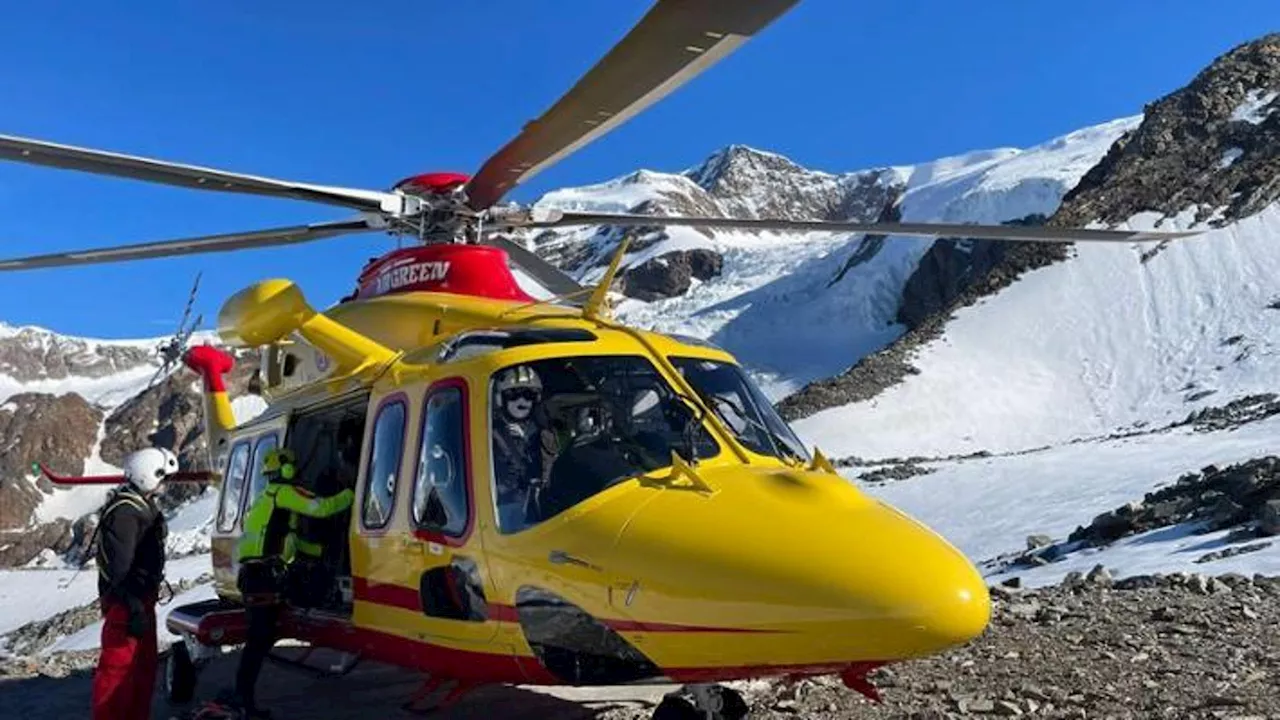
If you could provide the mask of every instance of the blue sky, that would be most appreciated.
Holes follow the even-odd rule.
[[[647,11],[648,0],[494,0],[478,3],[178,3],[145,0],[125,14],[116,3],[19,3],[6,10],[5,42],[0,44],[0,132],[303,181],[383,189],[406,175],[435,170],[472,171],[529,120],[547,108]],[[1275,0],[1125,0],[1078,0],[1070,4],[999,0],[971,3],[804,0],[792,11],[720,64],[616,131],[581,150],[509,197],[528,202],[552,188],[603,181],[641,167],[678,172],[728,143],[743,143],[782,153],[807,166],[834,171],[919,161],[986,147],[1031,145],[1083,126],[1140,112],[1144,103],[1181,87],[1215,56],[1278,25]],[[223,299],[249,282],[282,275],[298,282],[315,305],[325,306],[350,290],[362,262],[392,247],[387,237],[370,233],[295,247],[101,266],[0,274],[0,321],[99,337],[151,337],[171,332],[197,270],[204,273],[199,309],[210,328]],[[193,191],[0,162],[0,257],[343,218],[342,208]]]

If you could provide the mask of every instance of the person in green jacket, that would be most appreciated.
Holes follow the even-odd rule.
[[[254,692],[260,670],[276,639],[276,627],[281,606],[287,567],[300,553],[316,558],[322,555],[324,547],[297,537],[298,517],[327,518],[347,510],[352,505],[354,494],[349,488],[329,497],[318,497],[294,483],[297,470],[294,454],[287,447],[270,450],[263,461],[263,471],[268,483],[244,517],[243,534],[237,546],[237,559],[240,566],[237,582],[246,610],[248,627],[246,643],[241,655],[232,702],[248,717],[270,717],[256,706]]]

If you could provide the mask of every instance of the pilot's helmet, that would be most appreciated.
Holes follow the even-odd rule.
[[[495,392],[499,403],[505,413],[510,417],[517,420],[523,420],[529,417],[535,404],[541,396],[542,387],[540,379],[531,366],[519,365],[500,372],[495,385]]]

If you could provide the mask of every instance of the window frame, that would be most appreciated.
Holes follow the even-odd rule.
[[[222,475],[222,486],[219,499],[219,505],[215,525],[215,532],[224,535],[233,534],[242,526],[244,493],[253,457],[252,438],[244,438],[234,442],[227,455],[227,462]],[[243,447],[248,455],[244,469],[245,476],[238,490],[239,495],[235,500],[237,515],[234,522],[227,526],[226,521],[227,510],[230,506],[227,502],[227,494],[230,490],[231,472],[237,451]]]
[[[248,489],[252,484],[252,480],[255,469],[261,466],[262,460],[261,454],[263,444],[269,439],[273,440],[278,449],[281,445],[278,431],[273,430],[261,434],[252,440],[252,448],[250,461],[241,495],[240,505],[241,505],[239,520],[237,522],[237,527],[242,528],[244,518],[252,502],[249,497]]]
[[[362,470],[364,477],[364,485],[358,510],[360,530],[366,535],[375,536],[385,535],[392,525],[395,517],[402,477],[405,445],[409,426],[409,398],[406,392],[398,391],[384,397],[379,401],[373,414],[373,421],[367,423],[368,435],[366,442],[368,450],[368,456]],[[384,412],[393,405],[400,405],[403,415],[403,419],[399,443],[399,452],[396,459],[395,485],[384,522],[376,526],[365,524],[365,509],[372,486],[371,475],[372,467],[376,459],[376,435],[379,422]]]
[[[511,538],[539,527],[553,521],[563,513],[514,531],[503,527],[498,499],[497,460],[493,442],[495,424],[494,387],[497,376],[507,369],[521,365],[530,365],[553,360],[573,360],[585,358],[604,360],[642,360],[667,389],[676,396],[683,394],[680,386],[669,377],[663,364],[647,353],[630,351],[620,352],[585,352],[578,354],[566,354],[563,347],[549,348],[547,354],[513,356],[500,354],[497,358],[485,358],[490,362],[485,366],[484,395],[482,408],[485,423],[489,500],[487,504],[492,515],[493,533],[502,538]],[[699,456],[698,462],[720,458],[727,452],[733,452],[733,437],[726,439],[710,421],[709,415],[696,424],[715,447],[714,455]],[[699,405],[688,408],[696,415]],[[654,471],[671,467],[670,463]],[[694,399],[694,403],[701,403],[700,399]]]
[[[678,372],[682,372],[681,365],[687,363],[708,362],[732,370],[738,377],[746,396],[742,398],[745,410],[750,412],[753,408],[768,432],[765,438],[779,454],[763,452],[749,445],[720,414],[715,405],[704,398],[699,398],[700,402],[707,407],[709,413],[716,416],[715,423],[723,425],[731,440],[747,452],[758,457],[787,462],[785,455],[777,445],[788,445],[779,439],[771,436],[775,431],[766,415],[772,414],[782,426],[782,430],[799,446],[801,459],[805,463],[812,462],[812,452],[787,421],[781,415],[742,365],[737,362],[685,354],[667,354],[667,359]],[[697,392],[699,387],[686,377],[685,381]],[[752,407],[747,407],[748,401]],[[760,407],[762,403],[767,407]]]
[[[422,395],[422,406],[420,414],[418,442],[415,447],[415,467],[409,497],[408,520],[414,536],[419,539],[452,547],[460,547],[466,544],[474,530],[476,517],[476,503],[473,481],[473,466],[469,385],[464,377],[455,376],[431,383]],[[466,525],[459,535],[451,535],[444,532],[421,527],[413,512],[418,490],[417,461],[420,457],[428,434],[427,417],[432,397],[438,393],[453,389],[458,389],[462,406],[461,418],[462,456],[463,467],[460,474],[467,505]]]

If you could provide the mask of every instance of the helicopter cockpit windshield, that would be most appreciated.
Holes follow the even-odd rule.
[[[697,411],[672,388],[647,359],[637,356],[581,356],[544,359],[503,368],[493,375],[491,383],[491,435],[499,530],[509,534],[542,522],[628,478],[671,465],[672,451],[688,459],[718,456],[722,449],[698,420]]]
[[[744,446],[754,452],[784,459],[796,459],[807,462],[811,458],[806,448],[776,411],[760,389],[742,369],[734,364],[690,357],[671,357],[671,362],[698,392],[704,402],[713,409]]]

